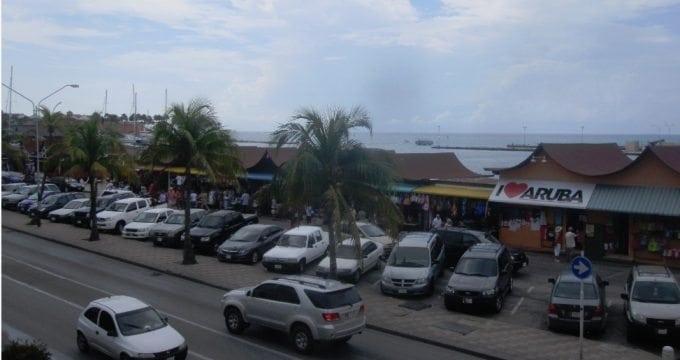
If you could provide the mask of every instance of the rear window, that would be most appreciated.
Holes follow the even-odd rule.
[[[361,298],[355,287],[350,287],[348,288],[331,292],[321,292],[309,289],[304,290],[305,293],[316,308],[327,309],[332,309],[355,304],[361,301]]]
[[[557,284],[554,294],[555,297],[571,299],[580,299],[580,283],[574,282],[566,282],[562,281]],[[598,299],[597,293],[595,287],[592,283],[584,283],[583,287],[584,293],[584,299],[591,300]]]

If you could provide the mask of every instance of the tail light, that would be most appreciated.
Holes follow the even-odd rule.
[[[550,303],[548,307],[548,312],[549,314],[553,314],[557,315],[557,307],[554,303]]]
[[[329,322],[334,321],[340,320],[340,314],[338,313],[322,313],[322,316],[324,320]]]
[[[603,314],[603,310],[601,306],[599,304],[598,307],[597,305],[593,311],[592,316],[595,317],[601,317]]]
[[[362,304],[360,308],[359,312],[362,316],[365,312],[365,308],[363,304]]]

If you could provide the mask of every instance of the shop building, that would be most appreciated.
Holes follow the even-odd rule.
[[[500,225],[500,238],[508,244],[533,250],[551,251],[554,239],[562,240],[567,227],[573,227],[578,234],[579,242],[586,255],[594,259],[607,257],[680,266],[680,145],[650,145],[633,161],[615,144],[607,144],[540,144],[526,160],[513,167],[493,170],[500,178],[489,198],[493,208],[498,210],[497,220]]]

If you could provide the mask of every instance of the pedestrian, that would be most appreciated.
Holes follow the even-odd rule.
[[[204,190],[200,192],[198,196],[198,207],[203,209],[208,210],[208,193]]]
[[[564,236],[565,242],[565,247],[567,259],[567,261],[571,261],[571,260],[574,255],[574,253],[576,245],[576,238],[577,236],[573,229],[574,228],[570,226]]]
[[[441,227],[442,223],[442,220],[439,214],[436,214],[435,218],[432,220],[431,227],[435,229]]]
[[[561,226],[557,226],[553,229],[548,229],[547,236],[549,240],[553,242],[553,246],[554,260],[556,262],[560,262],[561,243],[559,239],[560,239],[559,235],[561,235],[562,228]]]
[[[275,218],[279,217],[278,216],[278,205],[276,199],[277,198],[272,198],[271,203],[271,216]]]
[[[191,190],[189,197],[190,205],[189,203],[190,208],[195,208],[197,203],[197,194],[195,190]]]
[[[306,208],[306,213],[305,211],[306,219],[306,224],[311,224],[311,222],[314,212],[313,208],[309,205]]]
[[[250,203],[250,194],[246,191],[244,191],[241,196],[241,207],[240,211],[245,213],[248,212]]]

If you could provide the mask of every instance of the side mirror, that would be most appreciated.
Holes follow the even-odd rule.
[[[249,291],[251,290],[247,291],[246,296],[250,297],[251,295],[251,291]]]
[[[555,284],[555,279],[553,278],[548,278],[548,282],[552,284]]]
[[[623,293],[620,294],[621,299],[628,300],[629,298],[627,294]]]

